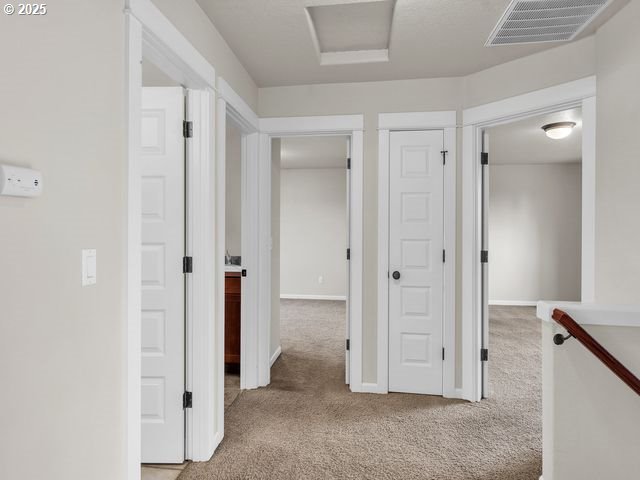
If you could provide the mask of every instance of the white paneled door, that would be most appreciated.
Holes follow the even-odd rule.
[[[184,459],[184,442],[185,428],[183,402],[185,386],[185,287],[182,261],[185,250],[185,151],[183,133],[183,122],[185,109],[184,92],[180,87],[165,88],[143,88],[141,180],[142,200],[142,310],[141,314],[142,362],[141,394],[142,432],[142,463],[181,463]]]
[[[442,153],[444,138],[443,131],[405,131],[390,133],[389,278],[389,391],[441,395],[443,391],[443,297],[444,262],[443,163]]]

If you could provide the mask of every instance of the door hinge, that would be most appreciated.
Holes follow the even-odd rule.
[[[446,150],[442,150],[444,151],[441,151],[443,161],[443,165],[446,165],[446,156],[448,155],[448,151]]]
[[[346,339],[346,350],[349,351],[350,349],[350,339]]]
[[[488,263],[488,258],[489,252],[486,250],[482,250],[481,253],[481,263]]]
[[[481,361],[485,362],[488,361],[489,356],[489,352],[487,348],[482,348],[480,352],[480,357]]]
[[[183,273],[192,273],[193,271],[193,261],[192,257],[188,256],[184,256],[186,257],[183,257]]]
[[[346,254],[347,261],[348,260],[350,260],[350,248],[348,248]]]
[[[442,348],[442,359],[444,362],[445,358],[445,348]]]
[[[488,165],[489,163],[489,153],[487,152],[481,152],[481,165]]]
[[[347,169],[350,170],[351,168],[351,158],[347,158]]]
[[[443,250],[442,253],[442,262],[445,263],[446,263],[446,250]]]
[[[193,399],[192,398],[192,392],[186,391],[183,394],[183,409],[192,408]]]
[[[247,277],[247,271],[246,269],[242,269],[241,274],[242,277]]]
[[[186,138],[192,138],[193,136],[193,122],[191,121],[183,121],[183,137]]]

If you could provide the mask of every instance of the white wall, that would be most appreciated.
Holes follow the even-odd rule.
[[[46,17],[0,16],[0,43],[20,47],[3,49],[0,88],[0,161],[41,170],[44,176],[44,195],[34,200],[0,197],[0,307],[0,384],[0,479],[110,480],[126,478],[126,306],[124,302],[126,272],[127,173],[124,0],[58,0],[50,4]],[[257,105],[257,87],[194,0],[154,0],[171,19],[252,107]],[[97,285],[83,288],[80,281],[82,248],[97,248]]]
[[[296,295],[313,296],[346,297],[347,266],[346,259],[347,235],[346,172],[345,168],[317,169],[282,169],[281,175],[281,292],[283,296]],[[318,278],[323,277],[322,284]]]
[[[540,300],[554,300],[579,301],[581,282],[581,164],[567,164],[507,165],[491,165],[489,172],[490,197],[489,202],[489,303],[503,302],[536,302]]]
[[[638,284],[640,274],[640,163],[640,68],[640,1],[633,0],[597,32],[597,133],[596,190],[596,270],[595,278],[596,298],[597,302],[640,304],[640,292]]]
[[[637,473],[640,469],[640,429],[640,398],[582,345],[573,338],[560,347],[553,344],[554,333],[566,333],[563,328],[546,321],[542,322],[543,382],[543,480],[626,480],[637,477]],[[598,326],[583,327],[637,376],[640,372],[640,327]],[[578,323],[581,318],[574,314]]]
[[[126,333],[124,291],[126,276],[126,203],[125,54],[123,2],[60,0],[50,3],[47,15],[41,18],[0,15],[0,42],[3,46],[0,87],[0,162],[39,169],[44,177],[43,196],[32,199],[0,197],[0,400],[0,479],[109,480],[126,478],[125,437]],[[97,248],[97,285],[81,287],[81,249]]]
[[[241,256],[241,208],[242,204],[241,197],[241,154],[242,132],[227,118],[226,139],[226,148],[225,211],[225,237],[226,235],[225,247],[231,256]]]

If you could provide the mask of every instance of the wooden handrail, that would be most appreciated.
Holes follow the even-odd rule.
[[[613,372],[617,376],[633,390],[636,394],[640,395],[640,380],[598,342],[581,326],[570,316],[565,312],[559,309],[554,309],[552,317],[555,321],[565,328],[570,335],[578,340],[583,345]]]

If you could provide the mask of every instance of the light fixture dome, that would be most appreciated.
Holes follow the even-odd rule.
[[[568,137],[571,133],[576,124],[575,122],[565,121],[567,122],[557,122],[544,125],[542,128],[548,137],[555,140],[564,138]]]

